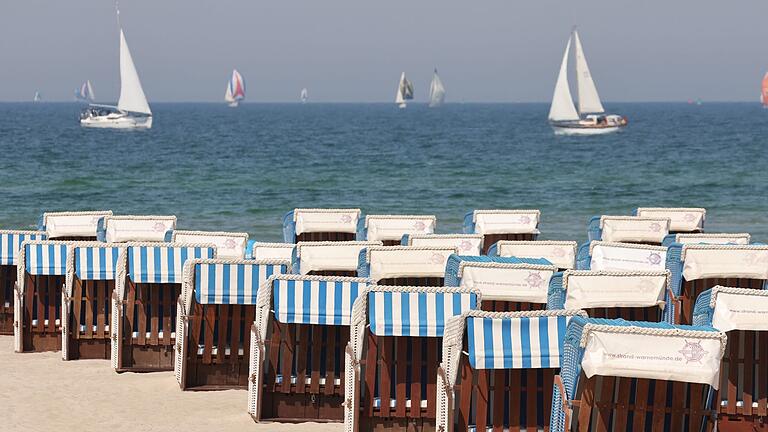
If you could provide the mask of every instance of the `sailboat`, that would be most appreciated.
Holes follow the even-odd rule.
[[[75,90],[75,99],[78,101],[91,102],[91,103],[95,101],[95,94],[91,82],[88,80],[82,84],[79,88]]]
[[[91,104],[88,108],[81,113],[80,125],[87,127],[125,129],[144,128],[151,128],[153,118],[128,46],[122,27],[119,23],[119,10],[117,10],[118,22],[120,29],[120,79],[121,83],[120,96],[116,107],[104,105]]]
[[[764,108],[768,108],[768,72],[766,72],[762,81],[760,100]]]
[[[304,88],[301,90],[300,99],[302,103],[306,103],[308,100],[308,92],[307,88]]]
[[[437,71],[437,68],[435,68],[433,78],[430,85],[429,96],[429,107],[438,107],[444,104],[445,97],[446,91]]]
[[[36,91],[33,98],[33,102],[41,102],[42,100],[42,99],[41,95],[39,91]]]
[[[225,101],[228,102],[230,107],[235,107],[239,106],[240,101],[245,98],[245,82],[240,73],[234,68],[230,81],[228,83],[225,94]]]
[[[402,109],[406,108],[406,101],[413,99],[414,90],[411,82],[407,80],[405,73],[406,72],[402,72],[400,80],[398,85],[395,102]]]
[[[568,40],[561,64],[554,92],[548,119],[556,134],[594,135],[614,132],[627,125],[627,118],[617,115],[606,115],[590,72],[577,31],[574,29]],[[569,86],[568,77],[568,68],[569,56],[572,42],[574,46],[575,62],[578,102],[578,112],[574,105]]]

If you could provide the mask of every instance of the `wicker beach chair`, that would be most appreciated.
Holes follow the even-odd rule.
[[[661,431],[675,432],[704,430],[713,412],[709,402],[710,390],[718,387],[720,376],[720,363],[726,344],[726,335],[710,327],[675,326],[667,323],[654,323],[574,317],[568,325],[561,358],[561,374],[555,377],[550,431],[554,432],[573,431]]]
[[[636,243],[655,245],[660,245],[664,239],[670,232],[670,219],[666,217],[615,216],[608,216],[605,215],[592,217],[588,224],[587,231],[589,241],[597,241]]]
[[[174,243],[215,244],[217,258],[245,259],[248,242],[248,234],[243,232],[194,231],[175,230],[166,234],[165,241]]]
[[[350,338],[350,321],[352,306],[357,298],[371,284],[369,279],[329,276],[293,275],[274,276],[259,291],[259,313],[251,332],[251,381],[249,385],[248,411],[256,421],[331,421],[342,422],[344,415],[343,403],[345,388],[350,385],[344,372],[344,352]]]
[[[694,315],[694,324],[711,326],[728,334],[728,344],[721,365],[721,377],[720,390],[714,399],[717,412],[717,431],[768,431],[768,318],[768,291],[717,286],[702,293],[697,299]]]
[[[286,260],[250,260],[230,258],[194,259],[187,261],[184,267],[184,278],[182,293],[177,302],[176,340],[177,348],[174,368],[177,381],[183,390],[212,390],[245,389],[248,385],[251,342],[248,332],[256,318],[259,289],[271,276],[287,273],[291,263]]]
[[[21,245],[25,240],[45,240],[45,231],[19,230],[0,230],[0,335],[14,335],[14,295],[17,278],[17,266]]]
[[[586,311],[590,317],[613,319],[621,318],[631,321],[640,321],[659,322],[665,319],[664,309],[668,306],[671,274],[668,270],[644,271],[614,271],[568,270],[559,277],[553,278],[549,288],[547,310],[581,309]]]
[[[502,240],[521,240],[525,241],[536,240],[539,233],[540,210],[475,210],[465,215],[463,229],[465,233],[480,234],[484,236],[484,248],[481,254],[486,254],[491,246],[495,243]]]
[[[704,224],[706,217],[706,209],[702,208],[684,208],[642,207],[635,209],[634,215],[641,217],[658,217],[670,219],[670,225],[669,229],[670,233],[700,233],[704,231]]]
[[[406,246],[430,246],[455,247],[461,255],[472,256],[479,256],[483,250],[483,235],[478,234],[407,234],[402,237],[401,245]]]
[[[319,209],[297,208],[287,213],[283,218],[283,234],[285,243],[294,243],[310,241],[350,241],[355,240],[356,231],[361,212],[360,209]]]
[[[310,275],[341,276],[356,277],[360,251],[366,247],[381,246],[382,242],[372,241],[350,241],[348,242],[300,242],[294,248],[292,256],[292,270],[293,274]]]
[[[114,243],[135,242],[164,242],[166,238],[172,236],[172,232],[176,226],[176,216],[170,215],[124,215],[114,216],[111,215],[100,218],[98,222],[97,233],[98,240],[102,242]]]
[[[672,273],[672,302],[668,312],[673,314],[675,321],[684,324],[692,324],[694,303],[697,296],[704,291],[717,285],[743,288],[764,289],[768,281],[768,245],[674,244],[668,248],[667,265]]]
[[[280,243],[258,242],[249,239],[245,254],[246,259],[284,259],[291,260],[293,255],[295,244],[289,243]]]
[[[433,234],[436,228],[437,218],[433,215],[368,215],[358,222],[357,239],[363,241],[381,241],[386,246],[391,246],[400,245],[404,235],[425,234]]]
[[[112,215],[112,211],[77,211],[73,212],[45,212],[40,216],[38,230],[46,232],[46,238],[50,240],[67,241],[81,240],[86,241],[92,241],[96,240],[98,223],[101,219]]]
[[[446,431],[526,430],[530,431],[547,430],[549,426],[554,377],[558,372],[567,323],[574,316],[587,317],[583,311],[573,310],[498,313],[472,310],[448,320],[443,341],[442,360],[437,379],[437,430]]]
[[[476,308],[483,298],[478,291],[455,287],[419,287],[373,286],[353,304],[350,343],[346,352],[345,425],[345,431],[400,430],[422,431],[435,429],[437,400],[437,366],[441,357],[442,339],[446,321],[451,317]]]
[[[479,308],[485,311],[505,312],[539,310],[545,309],[547,304],[547,292],[550,281],[558,269],[544,259],[522,259],[510,257],[467,256],[451,255],[447,261],[445,273],[445,285],[479,290],[484,298]]]
[[[577,243],[572,241],[514,241],[502,240],[491,246],[488,251],[488,256],[527,258],[543,258],[545,259],[562,271],[576,268],[576,263]]]
[[[381,285],[439,286],[444,286],[445,267],[449,256],[457,252],[455,248],[449,247],[384,246],[372,246],[361,250],[359,255],[357,276],[373,279],[376,284]]]
[[[667,263],[667,248],[662,246],[614,242],[592,241],[579,247],[577,254],[577,270],[602,270],[606,271],[623,270],[665,270]]]
[[[668,247],[675,243],[684,244],[725,244],[746,245],[751,243],[751,235],[748,233],[681,233],[676,234],[668,234],[661,245]]]
[[[119,372],[128,371],[140,372],[173,370],[176,341],[177,305],[183,280],[183,266],[189,259],[215,258],[215,247],[211,244],[184,244],[149,242],[126,243],[123,255],[118,261],[116,290],[112,298],[112,318],[111,327],[113,340],[111,360],[113,368]]]

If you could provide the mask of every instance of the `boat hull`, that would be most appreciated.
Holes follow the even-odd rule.
[[[553,131],[557,135],[602,135],[614,133],[620,131],[623,126],[586,127],[582,127],[571,125],[560,125],[552,124]]]
[[[152,126],[152,116],[142,117],[135,117],[126,115],[120,116],[108,116],[93,116],[82,118],[80,121],[81,126],[91,128],[122,129],[150,129]]]

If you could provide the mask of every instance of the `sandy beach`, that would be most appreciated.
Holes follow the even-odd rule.
[[[63,361],[59,352],[17,354],[13,352],[13,339],[9,336],[0,336],[0,363],[4,369],[0,376],[0,406],[3,412],[0,429],[10,432],[23,431],[131,431],[240,431],[244,430],[265,431],[342,431],[343,425],[309,423],[298,425],[268,423],[256,425],[246,411],[247,394],[242,390],[211,392],[181,392],[171,372],[140,374],[130,373],[118,374],[110,369],[108,361],[99,360]]]

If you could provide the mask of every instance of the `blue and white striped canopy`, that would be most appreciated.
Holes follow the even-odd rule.
[[[136,283],[182,283],[182,273],[184,264],[188,259],[199,258],[214,258],[214,248],[210,247],[182,246],[129,246],[128,251],[128,270],[130,279]]]
[[[25,264],[26,272],[32,275],[66,275],[67,245],[63,244],[42,242],[35,242],[30,244],[25,244]]]
[[[45,240],[45,232],[23,231],[2,231],[0,234],[0,265],[16,265],[22,242],[28,240]]]
[[[501,318],[479,317],[468,317],[466,330],[469,360],[472,368],[480,369],[560,368],[560,360],[567,324],[571,316],[559,315],[557,316],[506,317]]]
[[[371,291],[368,298],[369,320],[371,331],[377,336],[427,336],[442,337],[446,321],[453,316],[459,315],[468,310],[477,308],[477,294],[468,292],[419,292],[397,291]]]
[[[106,247],[92,246],[76,247],[74,248],[74,263],[75,273],[80,280],[114,280],[119,255],[121,247]]]
[[[359,295],[367,286],[366,282],[359,281],[323,280],[302,279],[297,278],[285,279],[278,278],[273,281],[273,300],[275,316],[279,322],[301,324],[344,325],[350,325],[352,305]]]
[[[259,287],[271,276],[275,274],[285,274],[288,270],[288,264],[208,263],[195,263],[195,297],[198,304],[227,304],[256,305]]]

